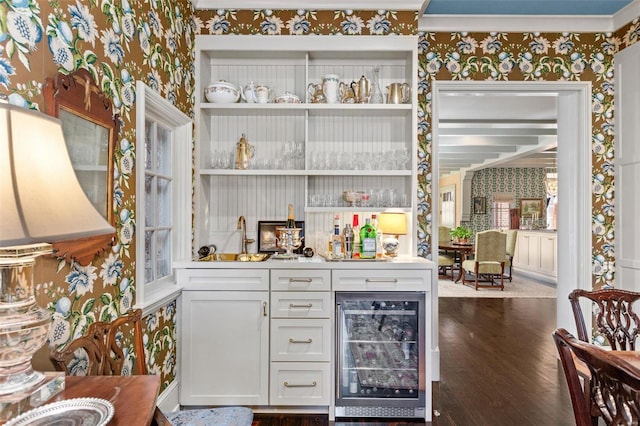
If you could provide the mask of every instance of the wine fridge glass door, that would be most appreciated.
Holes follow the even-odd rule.
[[[391,417],[414,417],[412,408],[424,407],[424,384],[424,294],[418,293],[388,292],[366,293],[345,293],[337,292],[336,297],[337,312],[336,373],[336,407],[374,407],[371,416],[378,415],[379,408],[386,407],[401,408],[400,415],[387,415]],[[359,410],[357,416],[367,416],[366,411]]]

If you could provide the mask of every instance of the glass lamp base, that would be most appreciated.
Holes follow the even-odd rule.
[[[25,412],[42,405],[65,388],[65,376],[63,372],[48,372],[40,373],[34,372],[40,380],[31,387],[21,391],[10,394],[0,396],[0,423],[3,423]]]

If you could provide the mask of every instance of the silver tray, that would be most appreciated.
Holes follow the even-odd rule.
[[[112,404],[107,400],[95,398],[76,398],[47,404],[31,410],[24,413],[6,423],[5,426],[42,426],[56,424],[63,424],[66,426],[104,426],[112,419],[115,410]]]

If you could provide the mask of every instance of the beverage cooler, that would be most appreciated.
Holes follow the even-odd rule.
[[[418,418],[425,418],[425,293],[411,292],[336,292],[336,390],[335,417]]]

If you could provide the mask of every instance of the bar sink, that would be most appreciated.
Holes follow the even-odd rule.
[[[267,253],[214,253],[201,258],[197,260],[200,261],[228,262],[259,262],[267,260],[271,255]]]

